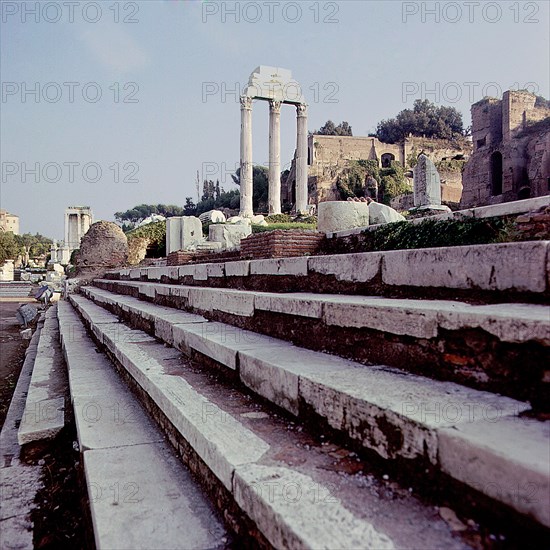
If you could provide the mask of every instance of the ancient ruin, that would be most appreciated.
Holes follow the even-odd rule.
[[[128,259],[128,241],[126,236],[117,224],[112,222],[104,221],[98,221],[90,226],[89,230],[83,236],[81,240],[76,262],[76,266],[77,274],[93,272],[100,272],[108,268],[125,265]]]
[[[461,166],[471,153],[471,143],[465,140],[461,142],[454,142],[410,136],[400,143],[392,144],[384,143],[373,137],[359,136],[336,136],[315,134],[308,136],[308,203],[315,206],[324,201],[333,201],[341,199],[337,186],[338,177],[354,162],[360,161],[374,160],[380,168],[390,168],[392,161],[397,161],[407,170],[412,168],[411,163],[421,151],[425,152],[432,161],[440,165],[441,183],[441,200],[445,203],[459,203],[462,191],[462,175]],[[282,184],[282,202],[294,203],[296,192],[296,181],[295,160],[293,160],[288,177]],[[367,178],[365,185],[368,195],[377,200],[377,180]],[[412,179],[410,179],[410,188],[412,193]],[[409,206],[406,202],[404,210]]]
[[[416,165],[413,170],[414,186],[414,203],[415,209],[430,210],[442,210],[449,211],[449,208],[441,205],[441,182],[439,174],[433,162],[422,152],[418,157]]]
[[[283,103],[296,106],[297,118],[296,184],[295,209],[297,213],[306,212],[308,200],[307,180],[308,176],[307,159],[307,107],[299,85],[291,76],[291,71],[275,67],[259,66],[252,73],[241,99],[240,175],[240,216],[250,217],[254,214],[252,205],[253,185],[252,126],[252,107],[254,99],[269,101],[270,106],[269,141],[269,214],[281,214],[281,187],[280,174],[281,170],[280,149],[280,110]]]
[[[93,214],[90,206],[71,206],[66,208],[64,222],[64,240],[60,242],[54,239],[52,244],[50,253],[51,257],[50,264],[58,263],[62,265],[68,265],[73,251],[79,249],[81,240],[93,223]]]
[[[527,91],[506,91],[501,100],[494,98],[486,98],[472,105],[472,134],[474,151],[464,170],[463,179],[463,191],[461,203],[462,208],[499,203],[546,195],[550,192],[550,109],[549,102]]]

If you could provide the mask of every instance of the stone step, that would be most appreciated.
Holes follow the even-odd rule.
[[[68,366],[70,390],[87,488],[96,547],[100,549],[129,548],[155,549],[172,548],[199,548],[206,549],[223,547],[227,539],[226,530],[188,470],[182,465],[170,445],[165,442],[162,434],[118,375],[108,358],[98,351],[86,332],[81,320],[68,302],[60,302],[58,313],[63,351]],[[106,316],[99,316],[100,327],[108,328]],[[143,341],[152,339],[145,334]]]
[[[284,291],[333,292],[355,294],[419,293],[424,291],[429,295],[443,296],[452,293],[474,294],[478,299],[490,299],[493,294],[526,295],[548,301],[549,292],[549,253],[550,241],[530,241],[510,243],[402,250],[276,259],[249,260],[170,267],[140,267],[107,271],[106,279],[142,280],[216,286],[239,289]]]
[[[114,314],[110,323],[106,321],[105,310],[82,296],[72,295],[70,300],[92,329],[100,346],[105,346],[142,398],[152,415],[163,428],[190,467],[211,484],[210,490],[228,517],[235,517],[239,511],[250,522],[248,528],[265,545],[277,548],[469,548],[464,541],[453,537],[449,528],[434,512],[433,507],[421,503],[408,489],[388,488],[386,481],[356,473],[363,464],[354,454],[327,441],[326,449],[322,437],[317,443],[294,422],[225,384],[181,356],[177,351],[151,339],[145,332],[122,325]],[[199,334],[198,328],[213,324],[188,322],[176,325],[182,333]],[[345,462],[350,473],[340,471]]]
[[[273,293],[155,283],[98,279],[93,282],[97,289],[84,287],[82,292],[99,303],[117,307],[124,303],[125,296],[118,296],[110,291],[177,308],[188,309],[204,317],[291,341],[303,347],[337,354],[366,364],[381,363],[399,367],[405,364],[410,372],[460,383],[479,389],[498,392],[523,400],[528,399],[539,410],[550,406],[550,383],[548,367],[550,363],[550,306],[530,304],[471,305],[456,301],[403,299],[306,293]],[[171,313],[163,309],[156,312],[165,316]]]
[[[64,412],[65,408],[65,396],[67,389],[67,383],[65,369],[62,358],[59,352],[59,330],[55,305],[47,310],[37,347],[32,375],[27,395],[25,407],[18,432],[18,443],[22,445],[35,441],[54,438],[63,428],[65,424]]]
[[[314,417],[347,436],[349,440],[385,459],[434,468],[521,513],[530,516],[543,525],[550,526],[550,506],[542,497],[549,489],[550,422],[540,422],[518,416],[530,408],[527,404],[506,397],[474,390],[449,382],[439,382],[383,366],[364,366],[342,358],[304,349],[286,342],[217,322],[195,322],[181,323],[166,321],[172,328],[170,343],[187,354],[208,358],[226,368],[257,394],[300,418]],[[106,315],[104,309],[82,296],[72,294],[69,299],[93,325],[96,316],[103,341],[113,354],[122,353],[125,343],[133,341],[136,332],[119,331],[115,338],[108,330],[109,325],[99,323]],[[141,302],[129,296],[112,296],[130,315],[126,317],[133,326],[143,326],[140,311],[143,305],[150,323],[146,330],[162,339],[151,316],[155,308],[165,313],[166,308]],[[540,499],[518,498],[517,487],[536,487]],[[148,374],[140,371],[153,368],[136,360],[136,379]],[[112,314],[112,323],[118,323],[118,318]],[[86,289],[91,297],[97,290]]]

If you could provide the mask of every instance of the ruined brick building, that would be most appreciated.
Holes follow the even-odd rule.
[[[462,189],[461,169],[471,150],[471,143],[465,140],[459,142],[410,136],[400,143],[392,144],[384,143],[373,137],[318,135],[314,134],[308,137],[308,178],[309,204],[341,199],[337,186],[337,179],[353,161],[364,160],[376,160],[380,168],[390,167],[392,161],[398,161],[407,170],[412,167],[411,163],[423,150],[437,166],[441,176],[442,202],[459,203]],[[293,160],[289,175],[282,187],[282,202],[295,203],[295,169]],[[409,173],[410,190],[412,194],[412,173]]]
[[[549,102],[526,91],[506,91],[501,101],[495,98],[486,98],[471,106],[472,122],[473,152],[464,170],[461,206],[465,208],[499,203],[545,195],[550,192],[550,113]]]

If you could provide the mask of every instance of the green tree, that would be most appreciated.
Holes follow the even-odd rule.
[[[255,165],[253,168],[253,207],[254,211],[258,212],[267,210],[268,194],[268,168],[263,166]],[[240,186],[240,168],[238,168],[232,178],[235,184]]]
[[[186,201],[184,207],[184,211],[183,215],[186,216],[195,216],[197,209],[197,205],[193,202],[192,197],[186,197]]]
[[[379,201],[387,205],[390,205],[390,201],[395,197],[404,193],[412,191],[411,190],[404,175],[404,170],[400,162],[392,160],[391,167],[387,168],[380,168],[380,175]]]
[[[329,119],[320,129],[313,132],[313,134],[322,135],[352,136],[352,129],[348,122],[344,121],[337,126]]]
[[[167,205],[163,204],[151,205],[141,204],[123,212],[116,212],[114,215],[117,222],[125,228],[129,229],[136,226],[137,224],[153,214],[157,214],[167,217],[184,215],[184,208],[176,205]]]
[[[16,260],[20,252],[20,246],[17,242],[14,235],[11,231],[6,231],[0,230],[0,263],[2,263],[9,259]]]
[[[419,100],[414,101],[413,109],[404,109],[394,118],[379,122],[374,136],[384,143],[395,143],[403,140],[410,134],[414,136],[424,136],[430,138],[455,139],[464,135],[462,116],[460,112],[453,107],[442,106],[438,107],[428,100]]]

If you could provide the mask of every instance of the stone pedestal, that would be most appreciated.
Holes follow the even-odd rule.
[[[167,219],[166,236],[166,254],[180,250],[185,250],[191,247],[195,247],[204,242],[204,238],[202,232],[202,224],[199,218],[189,216],[190,217],[171,217]]]
[[[209,226],[209,242],[218,242],[222,244],[222,248],[226,250],[236,250],[240,249],[241,239],[245,238],[250,235],[252,232],[251,226],[246,224],[217,224]]]
[[[420,154],[418,158],[417,163],[413,170],[414,184],[414,204],[415,208],[432,209],[441,209],[441,184],[439,174],[433,162],[424,154]]]

